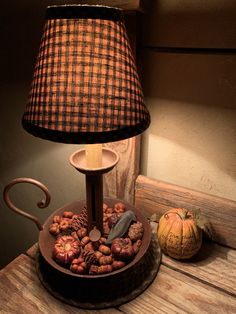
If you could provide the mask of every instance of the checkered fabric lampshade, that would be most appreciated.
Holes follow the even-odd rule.
[[[30,133],[36,136],[53,141],[68,143],[102,143],[125,139],[141,133],[150,125],[150,117],[143,100],[143,96],[134,60],[125,29],[121,9],[99,6],[77,5],[65,5],[63,6],[52,6],[47,8],[45,25],[38,56],[28,103],[22,121],[23,127]]]

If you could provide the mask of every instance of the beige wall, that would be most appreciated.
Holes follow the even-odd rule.
[[[143,41],[142,62],[144,91],[147,104],[150,110],[152,122],[150,127],[143,137],[142,148],[142,173],[148,176],[175,184],[227,198],[236,200],[236,53],[227,48],[236,48],[235,36],[236,24],[236,6],[235,2],[216,1],[210,5],[210,1],[159,1],[154,2],[143,24]],[[213,48],[210,52],[204,48]],[[217,48],[223,48],[222,52]]]

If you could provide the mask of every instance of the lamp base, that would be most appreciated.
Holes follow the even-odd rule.
[[[114,277],[109,279],[109,275],[103,282],[97,281],[95,277],[93,282],[87,282],[78,278],[72,277],[58,271],[49,265],[39,252],[38,253],[36,263],[37,261],[36,267],[39,278],[44,287],[56,298],[68,304],[85,309],[99,309],[117,306],[130,301],[142,293],[153,281],[158,271],[161,259],[161,251],[155,236],[153,234],[147,253],[134,268],[131,268],[123,277],[121,273],[114,281]]]

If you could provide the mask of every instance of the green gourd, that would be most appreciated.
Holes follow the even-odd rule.
[[[107,239],[106,244],[111,244],[112,242],[115,238],[119,238],[125,235],[128,230],[130,225],[132,221],[136,221],[136,217],[133,211],[129,210],[127,211],[125,211],[116,224],[112,228]]]

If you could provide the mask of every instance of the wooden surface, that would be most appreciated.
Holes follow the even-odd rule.
[[[31,247],[26,253],[22,254],[0,271],[0,313],[20,313],[25,314],[40,313],[44,314],[55,313],[107,313],[148,314],[165,313],[169,314],[174,313],[208,313],[227,313],[232,314],[236,313],[236,250],[208,242],[204,243],[199,253],[192,259],[184,262],[176,261],[164,255],[162,257],[162,262],[157,276],[152,284],[139,296],[130,302],[115,308],[93,311],[79,309],[61,302],[53,297],[44,289],[39,280],[35,270],[36,262],[37,244]],[[155,210],[162,210],[175,203],[176,199],[187,206],[192,207],[197,195],[186,189],[175,187],[162,183],[158,183],[145,177],[139,177],[137,181],[136,196],[136,202],[148,215]],[[215,207],[215,199],[208,196],[204,204],[211,208]],[[152,223],[153,230],[156,231],[157,225]],[[199,199],[203,199],[201,194],[197,194]],[[186,197],[190,202],[189,206],[186,202]],[[227,201],[223,200],[221,205]]]
[[[166,210],[172,207],[183,207],[189,209],[200,209],[203,215],[208,218],[212,226],[214,238],[216,242],[227,245],[236,249],[236,202],[229,200],[184,188],[156,180],[143,176],[139,176],[137,180],[135,196],[135,203],[136,207],[143,211],[149,218],[155,212],[160,217]]]
[[[158,0],[150,1],[145,18],[144,23],[143,42],[145,46],[193,48],[227,48],[236,49],[236,4],[235,0],[216,0],[212,1],[198,0],[193,1],[185,0]]]
[[[72,306],[66,304],[56,299],[47,292],[41,284],[36,273],[35,266],[35,256],[37,249],[37,244],[26,252],[26,254],[22,254],[0,271],[0,313],[30,313],[92,313],[133,313],[137,314],[166,313],[215,313],[216,308],[221,313],[235,313],[236,307],[235,280],[236,282],[235,269],[236,251],[218,247],[211,248],[204,260],[187,263],[177,262],[163,255],[163,261],[157,276],[149,288],[142,294],[132,301],[117,308],[111,308],[104,310],[93,311],[78,309]]]

